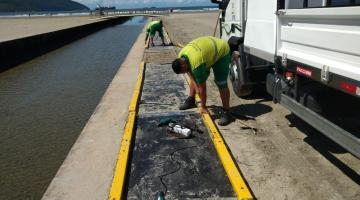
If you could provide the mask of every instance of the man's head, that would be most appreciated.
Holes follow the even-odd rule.
[[[187,61],[183,58],[179,58],[175,59],[172,63],[172,67],[173,71],[177,74],[181,74],[185,73],[189,71],[189,66]]]

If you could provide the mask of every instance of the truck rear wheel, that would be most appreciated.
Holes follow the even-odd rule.
[[[244,97],[248,96],[252,93],[252,89],[251,85],[247,85],[245,84],[246,82],[245,77],[246,77],[245,73],[246,73],[245,69],[246,63],[241,59],[245,58],[245,54],[244,54],[241,46],[238,51],[234,51],[232,55],[232,57],[230,65],[230,80],[231,80],[234,92],[238,97]]]

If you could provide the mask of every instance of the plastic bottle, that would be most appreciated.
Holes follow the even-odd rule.
[[[156,196],[155,200],[165,200],[165,194],[162,192],[158,192]]]
[[[177,125],[173,123],[169,123],[169,125],[168,130],[172,132],[176,133],[182,136],[183,137],[188,138],[191,134],[192,133],[191,129]]]

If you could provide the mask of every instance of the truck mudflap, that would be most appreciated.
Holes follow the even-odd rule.
[[[290,97],[284,94],[281,94],[279,103],[299,117],[306,122],[338,144],[358,158],[360,158],[360,139],[323,117],[308,108],[307,108]]]

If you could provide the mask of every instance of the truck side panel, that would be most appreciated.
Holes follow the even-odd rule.
[[[326,67],[329,73],[345,77],[356,82],[360,82],[360,7],[341,7],[337,8],[324,8],[302,9],[288,9],[279,11],[279,18],[278,31],[279,33],[277,45],[278,47],[277,56],[284,57],[291,60],[322,70]]]

